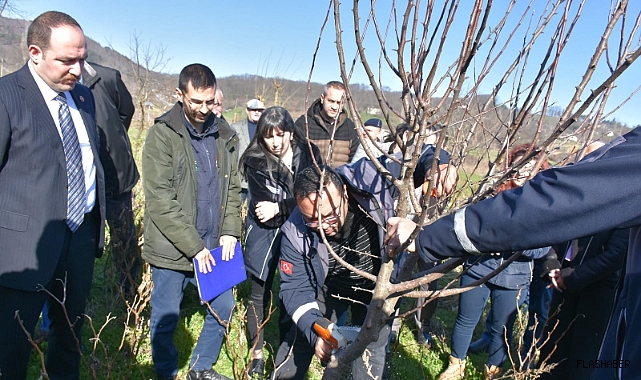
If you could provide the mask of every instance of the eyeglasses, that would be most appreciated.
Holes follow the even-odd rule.
[[[183,93],[183,97],[187,100],[191,108],[197,109],[201,109],[203,105],[203,104],[208,108],[210,109],[221,104],[214,99],[206,100],[208,101],[198,100],[193,100],[189,98],[185,95]]]
[[[340,215],[343,203],[343,196],[341,196],[340,202],[337,208],[332,208],[332,215],[321,219],[320,225],[319,223],[318,220],[310,222],[306,222],[305,225],[310,228],[314,229],[318,229],[321,224],[324,224],[330,226],[336,224],[340,219]]]

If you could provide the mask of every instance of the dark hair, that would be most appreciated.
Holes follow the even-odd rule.
[[[342,82],[336,81],[329,81],[325,86],[324,91],[324,95],[327,95],[327,91],[331,88],[332,88],[339,90],[344,91],[346,90],[345,86]]]
[[[396,137],[397,135],[401,140],[403,139],[403,135],[405,132],[410,130],[410,127],[408,123],[403,122],[399,124],[396,128],[396,134],[394,135],[390,134],[385,138],[383,142],[386,143],[391,143],[388,149],[388,154],[393,154],[394,151],[397,146]]]
[[[343,182],[339,174],[335,170],[330,167],[322,164],[319,168],[312,166],[308,167],[299,173],[296,178],[294,184],[294,194],[296,198],[304,198],[313,193],[317,193],[321,187],[320,183],[321,174],[324,169],[325,173],[323,184],[323,188],[331,183],[342,192]]]
[[[180,73],[178,87],[183,93],[187,91],[188,84],[191,83],[192,87],[195,89],[215,88],[217,84],[216,78],[211,69],[204,65],[197,63],[184,67]]]
[[[265,136],[271,135],[274,129],[281,129],[282,131],[292,133],[291,149],[300,142],[304,140],[297,128],[295,128],[295,124],[291,115],[285,108],[278,106],[274,106],[264,110],[258,121],[254,136],[240,159],[241,173],[246,178],[246,171],[247,167],[246,162],[250,157],[255,157],[264,158],[266,166],[265,169],[272,177],[272,171],[280,165],[280,158],[271,153],[265,142]]]
[[[64,26],[72,26],[82,30],[77,21],[67,14],[56,11],[48,11],[40,15],[29,25],[27,33],[27,46],[36,45],[44,52],[49,49],[52,29]]]

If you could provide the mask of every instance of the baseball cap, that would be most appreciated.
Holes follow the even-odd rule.
[[[370,118],[372,119],[368,119],[364,124],[364,126],[372,126],[380,129],[381,127],[382,129],[383,124],[382,120],[381,120],[377,118]]]

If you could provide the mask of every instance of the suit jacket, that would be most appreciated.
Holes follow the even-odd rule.
[[[45,101],[26,64],[21,69],[0,79],[0,247],[0,285],[20,290],[33,291],[49,283],[61,255],[66,231],[67,182],[65,157],[61,139]],[[82,85],[77,86],[70,92],[77,106],[87,130],[96,168],[96,203],[93,210],[100,219],[100,226],[96,233],[97,253],[101,254],[104,243],[105,199],[103,170],[97,153],[99,145],[97,128],[94,119],[94,102],[90,91]]]
[[[104,168],[106,192],[110,195],[116,195],[131,191],[140,177],[135,163],[129,138],[128,131],[135,109],[132,97],[122,80],[120,74],[117,70],[109,68],[93,63],[86,63],[82,72],[83,84],[91,90],[95,100],[95,117],[100,135],[100,158]]]

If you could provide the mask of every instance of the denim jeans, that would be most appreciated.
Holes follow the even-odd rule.
[[[491,316],[490,325],[491,341],[489,347],[488,365],[501,366],[507,358],[507,346],[505,342],[505,336],[504,327],[508,326],[509,320],[513,321],[517,312],[517,299],[520,291],[516,289],[508,289],[487,283],[461,294],[459,300],[459,311],[453,327],[452,340],[452,356],[461,359],[465,359],[471,340],[474,329],[480,318],[487,300],[491,297]],[[461,278],[461,288],[477,280],[464,274]],[[508,336],[508,341],[512,338]]]
[[[183,272],[156,267],[152,267],[152,278],[154,285],[150,302],[152,307],[150,325],[152,356],[156,373],[166,377],[170,377],[177,374],[178,368],[178,353],[173,340],[175,330],[179,321],[180,305],[184,294],[184,290],[190,282],[195,285],[193,273],[189,272]],[[210,369],[217,360],[226,332],[225,326],[208,309],[203,327],[190,362],[190,368],[196,370]],[[233,291],[230,289],[213,300],[210,304],[211,308],[225,324],[230,319],[234,304]]]

